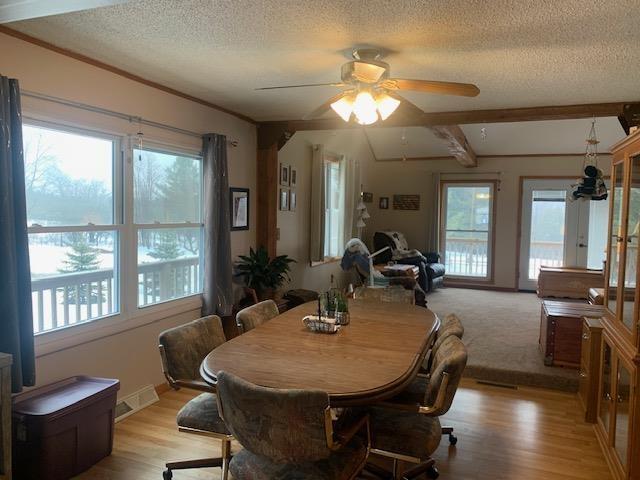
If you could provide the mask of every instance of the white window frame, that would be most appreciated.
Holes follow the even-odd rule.
[[[113,171],[113,224],[99,225],[57,226],[28,226],[28,234],[104,231],[113,231],[117,236],[114,251],[114,291],[116,312],[83,322],[60,327],[35,334],[34,339],[37,357],[160,321],[173,316],[200,309],[202,304],[202,293],[198,293],[145,306],[137,307],[137,226],[134,222],[133,185],[133,149],[137,147],[137,137],[107,132],[84,126],[36,118],[24,115],[22,120],[25,125],[105,139],[114,142]],[[146,137],[142,147],[165,152],[202,158],[202,152],[198,149],[151,140]],[[198,223],[161,224],[161,228],[203,227],[202,221]],[[204,261],[204,252],[200,251],[200,271],[202,276]],[[204,195],[201,196],[200,215],[202,219]],[[150,228],[158,228],[157,224],[150,224]]]
[[[490,198],[488,215],[487,242],[487,270],[485,276],[466,275],[447,273],[447,278],[459,283],[491,283],[494,279],[494,246],[495,232],[496,210],[496,200],[497,184],[495,180],[480,180],[476,181],[458,180],[441,180],[441,210],[440,243],[443,255],[443,260],[446,264],[446,247],[448,196],[448,188],[459,188],[488,187],[490,192]]]
[[[339,248],[335,255],[332,255],[329,249],[328,241],[331,237],[330,220],[330,210],[328,206],[329,199],[332,197],[330,187],[329,174],[329,167],[338,164],[339,183],[338,212],[339,217],[338,222],[338,239],[344,238],[345,210],[346,187],[345,180],[345,161],[344,156],[330,153],[325,153],[323,168],[323,172],[325,180],[325,230],[324,255],[325,261],[332,261],[341,258],[342,253]]]

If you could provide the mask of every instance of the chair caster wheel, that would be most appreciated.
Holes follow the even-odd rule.
[[[172,471],[167,469],[168,470],[163,471],[162,476],[163,476],[163,480],[171,480],[172,478]]]
[[[434,466],[432,464],[426,472],[427,477],[434,480],[438,478],[439,477],[439,473],[438,469]]]
[[[457,444],[458,440],[458,439],[455,435],[451,434],[449,434],[449,439],[450,445],[454,446]]]

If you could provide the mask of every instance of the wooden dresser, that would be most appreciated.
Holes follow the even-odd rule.
[[[4,353],[0,353],[0,480],[10,480],[12,477],[12,466],[11,443],[12,436],[11,425],[11,404],[12,400],[11,391],[11,374],[12,356]]]
[[[557,298],[588,299],[589,288],[602,288],[604,285],[604,278],[602,270],[592,270],[580,268],[564,267],[541,267],[538,279],[538,283],[537,292],[539,297],[544,298],[553,297]]]
[[[561,366],[573,368],[579,368],[581,364],[581,353],[583,329],[583,316],[598,317],[602,315],[605,310],[603,306],[577,302],[563,301],[546,299],[542,301],[539,344],[544,356],[544,363],[548,366]]]
[[[612,167],[609,194],[610,207],[606,278],[604,299],[607,310],[601,321],[603,330],[599,363],[600,373],[596,433],[615,479],[640,480],[640,352],[639,329],[640,285],[637,272],[640,222],[640,130],[612,147]]]

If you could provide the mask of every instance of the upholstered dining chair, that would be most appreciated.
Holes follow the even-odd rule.
[[[368,417],[365,413],[342,428],[334,430],[327,393],[316,390],[287,390],[268,388],[252,384],[228,372],[219,372],[217,388],[220,412],[233,435],[244,447],[230,462],[231,474],[235,480],[303,479],[308,480],[346,480],[355,478],[362,470],[368,457],[369,443]],[[367,435],[365,441],[355,434],[361,431]]]
[[[241,334],[255,328],[280,314],[276,303],[272,300],[266,300],[243,309],[236,314],[236,324]]]
[[[397,460],[411,461],[419,464],[402,473],[401,479],[406,480],[415,478],[424,473],[434,479],[440,476],[431,455],[439,446],[443,432],[438,418],[449,410],[455,395],[467,361],[467,351],[462,341],[456,336],[451,335],[444,339],[434,355],[431,378],[425,389],[424,403],[397,403],[393,400],[374,407],[369,408],[372,440],[372,452],[394,458],[394,478],[396,478]]]
[[[165,480],[172,479],[172,470],[212,467],[222,467],[222,480],[228,479],[229,461],[231,457],[231,442],[233,438],[219,414],[215,389],[202,380],[199,373],[200,365],[207,354],[226,341],[220,317],[213,315],[195,320],[183,325],[162,332],[159,336],[159,347],[163,372],[170,386],[176,390],[183,387],[204,392],[188,402],[177,414],[178,431],[208,436],[222,440],[222,457],[168,462],[162,475]]]
[[[415,297],[414,290],[408,290],[401,286],[375,287],[370,287],[362,286],[355,289],[354,294],[354,299],[370,300],[382,302],[398,303],[415,304]]]
[[[448,336],[453,335],[461,339],[463,338],[464,332],[464,328],[459,318],[454,314],[448,314],[441,322],[441,324],[436,334],[435,340],[423,362],[423,372],[430,372],[431,368],[431,364],[433,357],[432,353],[436,351],[442,343]]]

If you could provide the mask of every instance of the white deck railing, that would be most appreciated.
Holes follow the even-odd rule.
[[[447,275],[453,275],[477,277],[486,277],[488,266],[488,248],[486,239],[474,238],[447,238],[445,248],[445,266]],[[540,266],[563,266],[564,247],[562,242],[538,242],[531,242],[529,268],[529,278],[537,278]]]
[[[117,312],[117,297],[112,268],[91,271],[63,274],[32,280],[32,292],[34,333],[40,333],[71,325],[91,321]],[[201,290],[199,257],[192,257],[182,259],[141,264],[138,268],[138,306],[144,306],[196,293]]]

